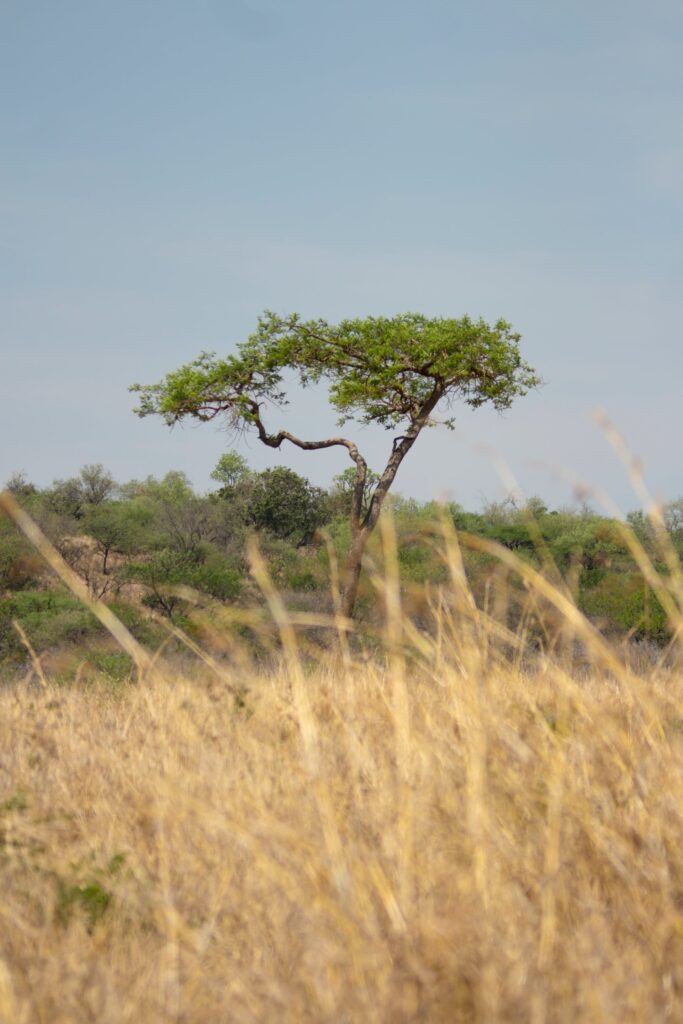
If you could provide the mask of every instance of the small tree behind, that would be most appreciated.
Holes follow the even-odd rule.
[[[4,484],[4,489],[10,492],[16,499],[20,501],[37,493],[37,487],[28,479],[23,471],[15,471]]]
[[[146,529],[150,523],[151,515],[148,509],[141,503],[134,500],[127,501],[108,501],[90,506],[86,511],[83,524],[84,531],[95,540],[101,559],[101,571],[104,576],[109,574],[109,558],[112,552],[123,554],[130,554],[140,549],[146,541]]]
[[[238,453],[234,451],[222,453],[216,466],[210,475],[212,479],[219,483],[223,489],[229,489],[233,488],[248,475],[249,469],[247,461]]]
[[[310,542],[317,530],[326,521],[326,493],[287,467],[276,467],[253,475],[251,481],[249,508],[247,512],[248,521],[259,529],[265,529],[275,536],[302,545]]]
[[[99,505],[111,498],[117,489],[117,485],[111,474],[100,464],[86,464],[80,471],[80,479],[82,492],[85,503],[89,505]]]
[[[224,416],[235,429],[253,429],[263,444],[278,449],[286,441],[306,451],[344,447],[356,469],[350,516],[352,540],[347,559],[342,599],[342,612],[351,616],[355,605],[364,550],[400,466],[423,429],[436,425],[435,413],[442,408],[446,413],[445,425],[452,427],[451,406],[458,400],[476,408],[487,403],[504,410],[539,382],[534,370],[520,359],[519,337],[503,319],[490,326],[484,320],[432,318],[410,313],[395,316],[346,320],[334,326],[323,320],[302,320],[297,313],[283,318],[268,311],[258,321],[256,330],[238,349],[237,354],[221,359],[205,352],[196,361],[168,374],[159,384],[131,388],[141,396],[137,412],[141,416],[160,414],[170,426],[188,417],[206,422]],[[368,502],[366,492],[368,465],[355,442],[341,435],[315,441],[302,439],[285,430],[270,433],[263,418],[266,404],[285,405],[283,378],[286,371],[294,371],[303,387],[326,380],[332,405],[340,415],[340,425],[350,420],[378,424],[394,432],[390,455]]]
[[[350,515],[353,505],[356,483],[356,472],[353,465],[334,477],[330,496],[332,509],[344,515]],[[369,508],[375,486],[379,481],[379,475],[368,467],[366,474],[364,492],[361,504],[361,516],[365,515]]]

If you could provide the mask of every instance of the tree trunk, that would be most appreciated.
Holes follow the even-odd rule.
[[[353,539],[346,563],[344,584],[341,599],[341,612],[345,616],[351,619],[355,606],[362,566],[362,559],[367,542],[378,521],[386,497],[393,483],[401,463],[412,447],[424,426],[428,423],[429,417],[442,395],[442,390],[436,386],[433,393],[424,403],[419,412],[411,422],[405,434],[394,440],[392,452],[373,494],[368,510],[361,524],[357,525],[356,515],[352,515]],[[366,467],[357,463],[358,471],[357,478],[356,501],[360,500],[360,482],[365,480]]]
[[[357,597],[362,565],[362,560],[365,548],[370,535],[371,531],[366,529],[361,529],[356,533],[347,557],[344,574],[344,579],[341,600],[341,614],[348,618],[352,617]]]

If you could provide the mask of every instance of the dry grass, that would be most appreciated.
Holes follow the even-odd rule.
[[[247,671],[242,663],[222,673],[201,665],[193,678],[180,678],[160,659],[153,673],[118,694],[107,688],[16,688],[0,693],[0,1021],[9,1022],[185,1022],[620,1021],[662,1021],[683,1019],[683,678],[655,667],[646,676],[633,674],[566,608],[565,641],[558,656],[525,668],[514,641],[475,609],[463,584],[457,544],[446,538],[453,587],[437,604],[433,634],[416,634],[402,615],[389,525],[384,536],[388,570],[378,589],[386,610],[386,656],[368,660],[349,652],[311,669],[256,557],[255,568],[282,632],[285,659],[273,673],[250,671],[246,704],[236,698]],[[581,636],[585,656],[580,674],[571,668],[571,636]]]

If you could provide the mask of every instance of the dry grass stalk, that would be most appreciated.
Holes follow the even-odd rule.
[[[16,619],[12,619],[12,626],[19,637],[29,656],[34,673],[39,683],[43,688],[47,689],[48,685],[47,679],[44,672],[41,661],[36,652],[20,622]]]
[[[451,584],[429,596],[434,621],[419,631],[403,611],[395,534],[389,520],[382,527],[385,573],[374,580],[385,614],[384,656],[368,657],[356,639],[345,658],[306,660],[295,626],[255,545],[250,550],[251,566],[279,631],[284,657],[269,673],[252,666],[248,709],[233,700],[246,665],[201,664],[192,676],[147,674],[147,686],[0,690],[0,1021],[66,1024],[184,1021],[383,1022],[436,1021],[635,1022],[683,1018],[683,679],[655,665],[646,678],[635,675],[549,580],[496,547],[480,547],[523,577],[529,593],[528,613],[516,636],[476,605],[468,588],[458,538],[445,522],[442,531]],[[534,611],[550,604],[585,652],[581,676],[550,655],[532,658],[525,643]]]
[[[1,491],[0,496],[0,511],[5,512],[41,555],[57,575],[74,595],[84,604],[109,632],[120,646],[132,659],[141,675],[150,670],[150,656],[108,606],[101,601],[92,599],[86,584],[70,567],[32,519],[21,507],[9,491]]]

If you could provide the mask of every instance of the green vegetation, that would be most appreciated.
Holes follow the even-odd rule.
[[[480,319],[429,318],[412,312],[395,316],[345,320],[334,326],[321,319],[304,321],[295,313],[284,318],[267,310],[258,320],[256,331],[238,347],[238,354],[221,360],[209,353],[167,375],[159,384],[131,387],[140,395],[139,416],[160,415],[170,426],[187,417],[205,422],[223,416],[234,430],[254,430],[262,444],[277,449],[286,441],[305,451],[343,447],[354,464],[348,515],[352,539],[346,553],[340,607],[345,616],[353,615],[359,586],[363,556],[399,468],[424,428],[435,426],[437,413],[446,412],[445,426],[453,427],[450,409],[457,400],[475,408],[489,403],[497,409],[508,409],[515,399],[540,383],[535,371],[520,359],[519,336],[504,319],[490,325]],[[370,484],[367,463],[355,442],[342,436],[306,441],[285,430],[269,432],[263,418],[265,404],[280,406],[287,403],[283,386],[285,373],[295,374],[301,387],[324,381],[328,384],[330,405],[340,414],[340,426],[351,420],[379,425],[396,433],[384,471]],[[284,494],[274,515],[270,507],[264,512],[262,524],[272,531],[289,518]],[[219,478],[237,483],[245,467],[226,456],[216,469]],[[304,539],[298,517],[291,527]],[[315,497],[305,496],[315,506]]]
[[[20,622],[34,649],[43,650],[69,643],[81,643],[87,638],[99,632],[98,622],[77,599],[61,590],[49,589],[36,591],[11,592],[0,598],[0,658],[16,658],[25,654],[20,638],[13,625],[14,621]]]
[[[72,865],[71,869],[73,874],[85,876],[76,883],[70,878],[66,880],[55,873],[54,878],[56,889],[55,917],[58,923],[66,929],[73,918],[79,914],[84,918],[88,932],[92,932],[97,924],[103,917],[113,902],[113,895],[109,887],[112,881],[119,873],[125,862],[125,854],[117,853],[109,861],[105,868],[99,869],[87,862]]]
[[[354,483],[354,470],[340,474],[325,491],[285,467],[253,473],[236,452],[224,454],[214,475],[219,489],[198,495],[182,472],[118,485],[101,466],[86,467],[77,478],[40,489],[16,474],[8,485],[86,584],[92,596],[105,599],[136,638],[151,650],[169,641],[168,626],[193,631],[191,610],[198,605],[208,608],[252,607],[262,599],[249,574],[246,553],[247,534],[255,530],[272,579],[292,609],[332,612],[330,550],[342,565],[354,540],[348,516]],[[529,602],[527,590],[517,574],[504,569],[491,553],[476,549],[476,541],[496,542],[558,584],[607,637],[664,644],[672,637],[669,621],[657,594],[657,577],[667,584],[670,572],[658,533],[645,514],[633,512],[625,523],[601,516],[587,508],[550,510],[538,498],[522,506],[506,500],[472,513],[453,503],[445,511],[461,536],[465,569],[476,601],[514,630],[524,623],[533,642],[546,645],[553,620],[548,609]],[[55,674],[68,678],[83,662],[116,683],[130,677],[128,657],[112,651],[99,623],[82,604],[60,586],[8,520],[0,518],[0,668],[6,673],[21,670],[31,657],[17,623],[37,655],[68,650],[75,652],[68,668]],[[399,569],[407,607],[420,623],[426,602],[443,584],[448,573],[434,540],[444,508],[394,495],[388,500],[397,528]],[[667,541],[673,553],[683,556],[683,499],[664,508]],[[371,629],[379,614],[369,573],[360,583],[358,618]],[[645,581],[634,557],[632,544],[639,543],[654,566],[655,577]],[[366,565],[381,569],[381,544],[373,540],[366,552]],[[54,494],[80,494],[68,508]],[[365,503],[377,478],[369,470]]]

